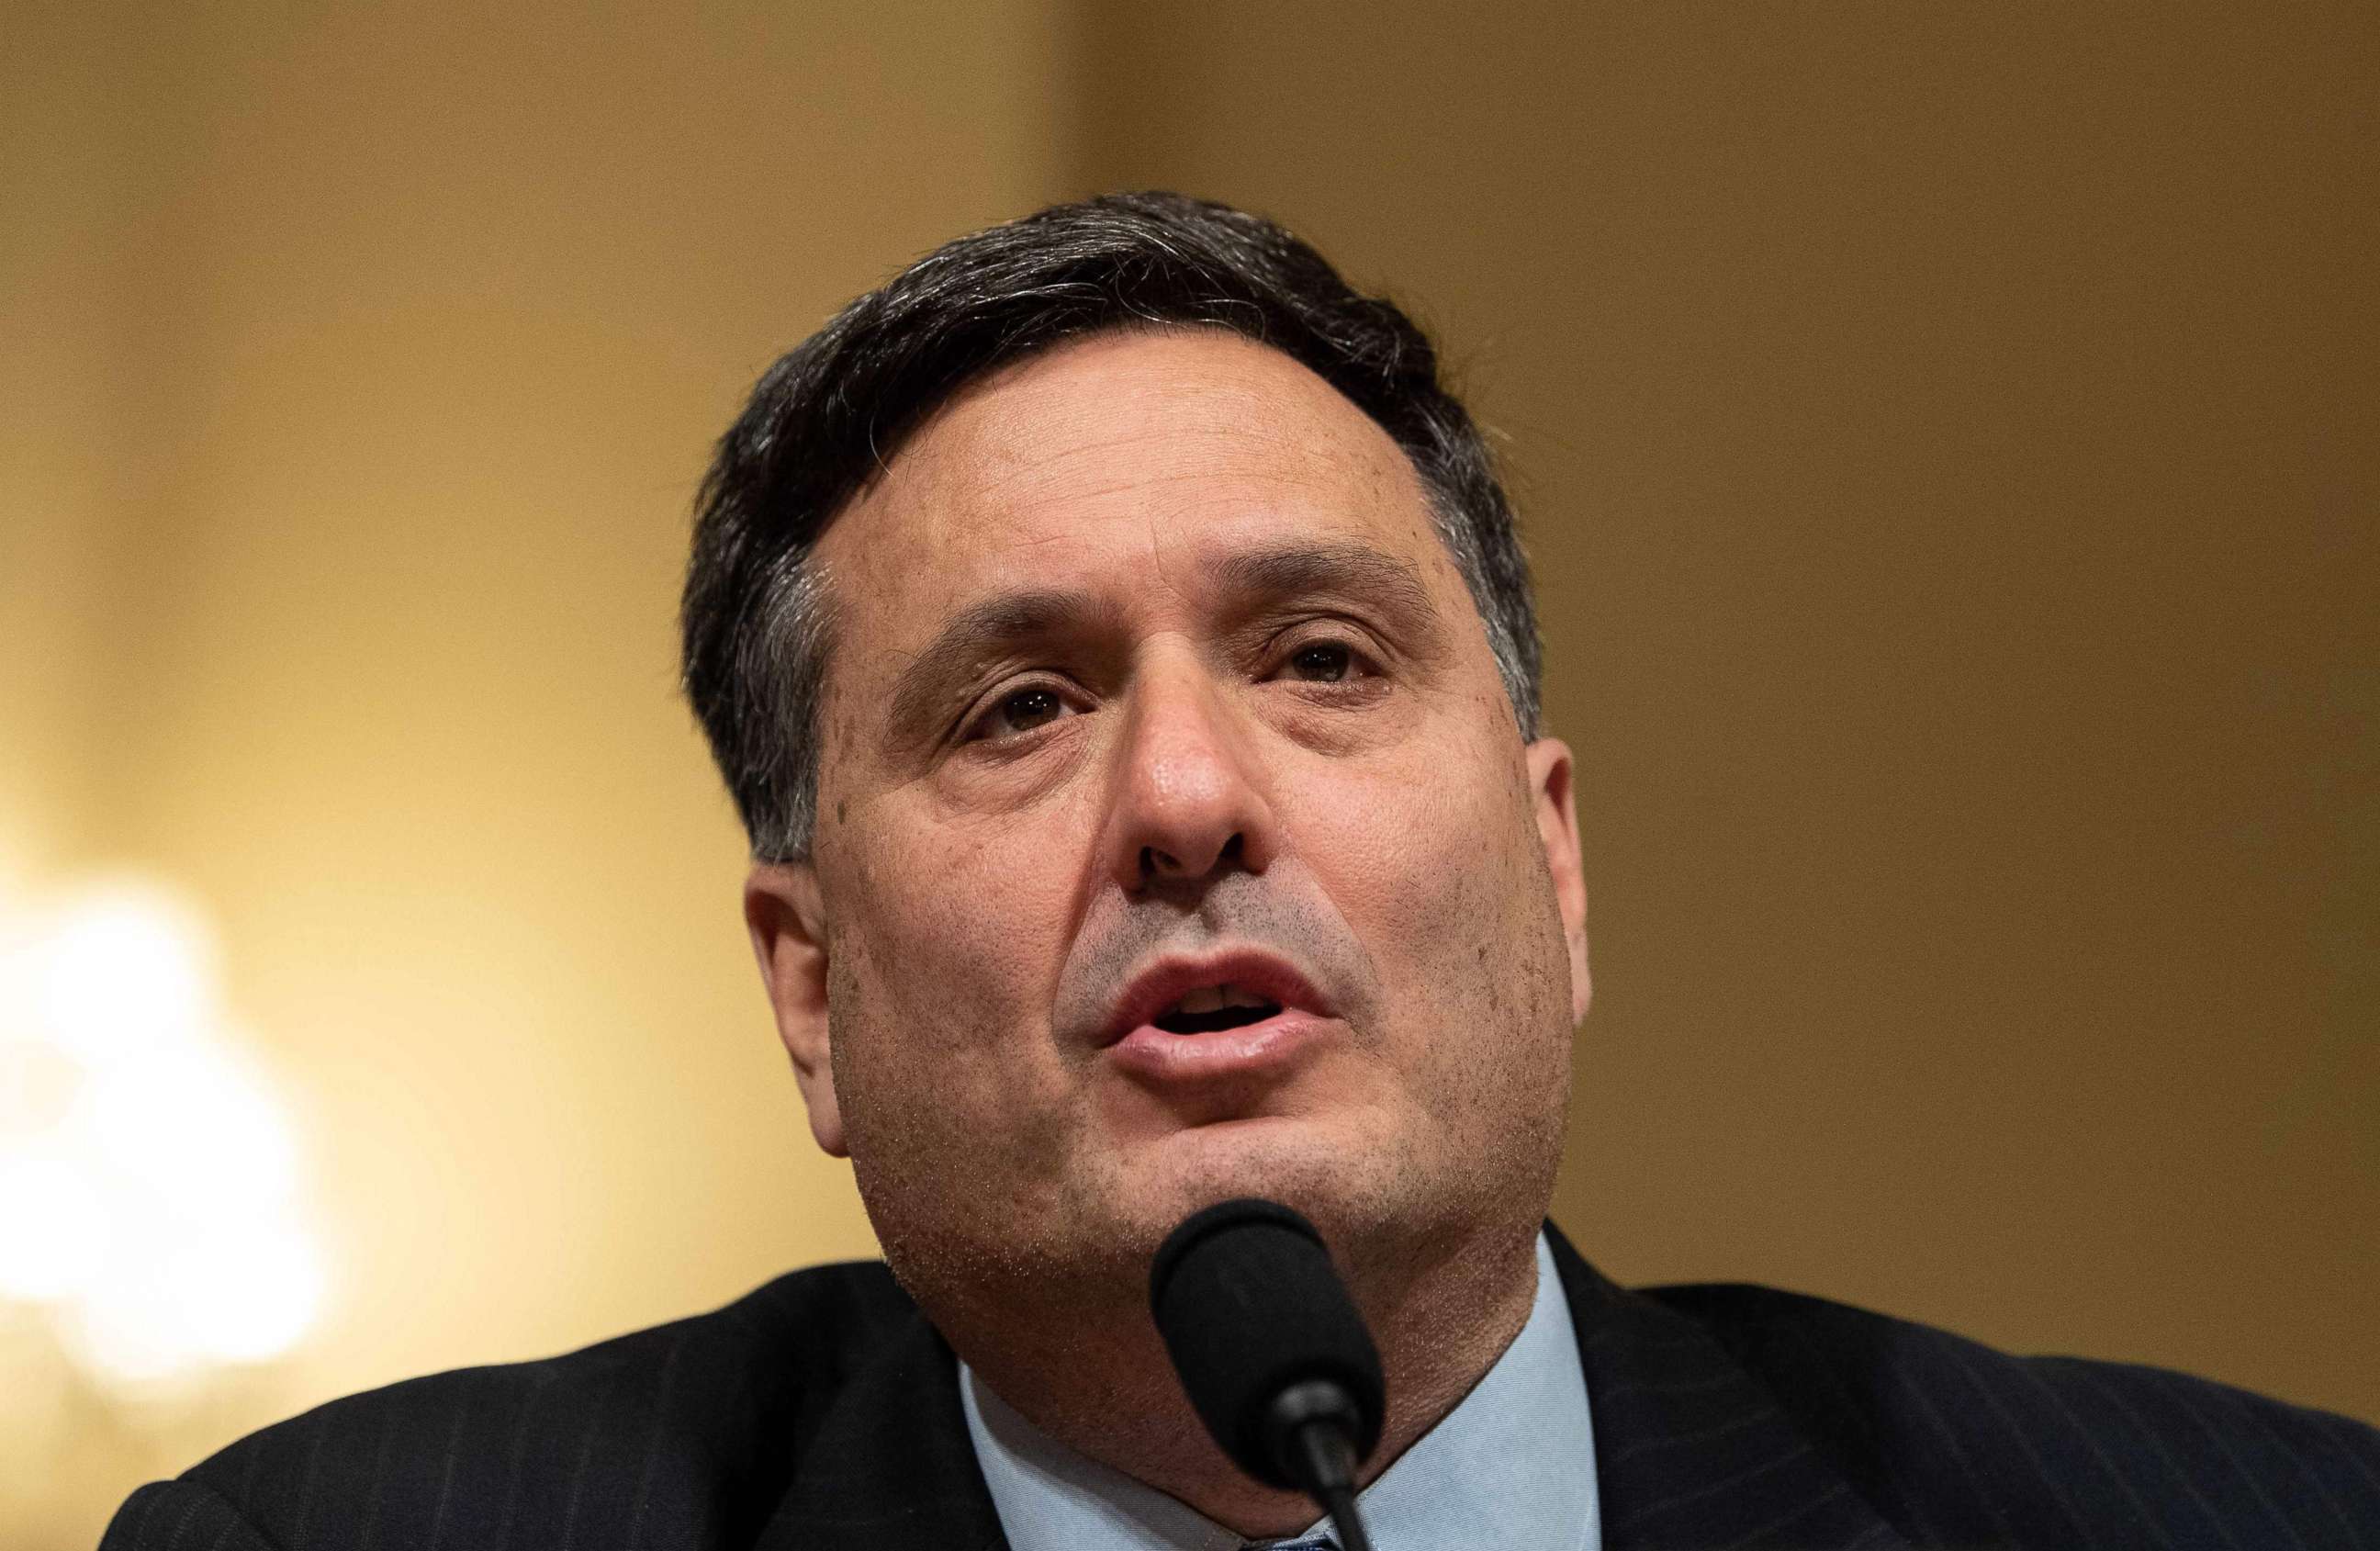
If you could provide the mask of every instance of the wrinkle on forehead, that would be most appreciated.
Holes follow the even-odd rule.
[[[1096,508],[1122,507],[1115,498],[1157,493],[1179,483],[1240,478],[1271,487],[1344,491],[1353,478],[1373,500],[1390,494],[1421,495],[1408,461],[1385,430],[1311,370],[1276,351],[1219,330],[1099,335],[1020,362],[965,389],[922,426],[860,504],[932,507],[1008,521],[1056,501]]]
[[[1220,330],[1102,333],[1031,357],[969,387],[918,428],[876,481],[823,534],[816,553],[834,564],[848,631],[829,698],[880,674],[895,678],[941,626],[988,596],[1006,590],[1112,585],[1120,540],[1139,556],[1137,587],[1178,595],[1215,551],[1275,546],[1293,536],[1310,543],[1361,542],[1404,561],[1436,588],[1463,589],[1436,533],[1417,475],[1387,432],[1322,379],[1284,355]]]
[[[1208,598],[1226,621],[1291,599],[1332,597],[1368,604],[1397,627],[1408,652],[1434,651],[1441,622],[1425,582],[1413,567],[1363,541],[1288,539],[1225,552],[1206,562],[1193,577],[1170,576],[1152,528],[1150,574],[1155,585],[1180,597]],[[906,657],[894,680],[888,720],[893,743],[917,744],[959,685],[973,677],[984,660],[1035,644],[1123,634],[1129,616],[1123,599],[1103,591],[1029,587],[990,594],[959,609],[921,649]]]

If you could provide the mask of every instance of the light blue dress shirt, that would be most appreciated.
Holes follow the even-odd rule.
[[[1536,1249],[1536,1287],[1531,1313],[1517,1337],[1464,1400],[1361,1493],[1358,1505],[1376,1551],[1441,1551],[1452,1545],[1485,1551],[1600,1551],[1599,1514],[1588,1402],[1573,1328],[1548,1247],[1541,1233]],[[1232,1551],[1245,1539],[1179,1501],[1055,1441],[1014,1412],[962,1363],[961,1391],[969,1432],[1002,1524],[1014,1551]],[[1319,1519],[1300,1540],[1327,1529]]]

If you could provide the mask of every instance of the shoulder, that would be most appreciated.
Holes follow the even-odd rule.
[[[2329,1545],[2364,1544],[2380,1524],[2380,1434],[2362,1424],[2168,1370],[2073,1358],[2013,1356],[1948,1332],[1812,1297],[1747,1285],[1650,1288],[1642,1294],[1696,1320],[1763,1384],[1853,1485],[1915,1540],[1951,1544]]]
[[[641,1528],[680,1544],[749,1541],[782,1495],[811,1430],[853,1372],[886,1339],[919,1317],[880,1263],[817,1266],[776,1279],[726,1307],[544,1360],[440,1373],[335,1400],[239,1440],[172,1483],[142,1489],[119,1513],[107,1549],[176,1545],[175,1524],[231,1516],[272,1544],[504,1545],[516,1528],[567,1535],[570,1525],[633,1540]]]

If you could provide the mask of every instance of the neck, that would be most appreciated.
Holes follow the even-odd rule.
[[[1006,1403],[1059,1442],[1164,1492],[1245,1537],[1259,1538],[1294,1533],[1314,1519],[1314,1505],[1299,1495],[1269,1489],[1244,1475],[1213,1443],[1182,1391],[1146,1309],[1135,1301],[1130,1309],[1076,1310],[1063,1333],[1035,1340],[1062,1321],[1040,1320],[1024,1340],[1006,1328],[997,1341],[967,1341],[965,1317],[942,1326],[980,1377]],[[1536,1290],[1535,1228],[1487,1242],[1484,1235],[1420,1260],[1396,1257],[1357,1267],[1350,1288],[1380,1349],[1388,1399],[1380,1443],[1362,1468],[1360,1483],[1367,1484],[1455,1408],[1508,1347],[1527,1319]]]

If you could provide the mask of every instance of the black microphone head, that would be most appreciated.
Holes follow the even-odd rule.
[[[1196,1213],[1172,1230],[1153,1261],[1150,1286],[1152,1314],[1186,1393],[1210,1434],[1239,1468],[1268,1484],[1293,1491],[1309,1485],[1296,1477],[1274,1414],[1276,1404],[1302,1385],[1335,1385],[1346,1397],[1345,1426],[1358,1462],[1378,1445],[1384,1410],[1384,1381],[1377,1350],[1314,1227],[1299,1214],[1276,1203],[1249,1198],[1226,1202]]]

